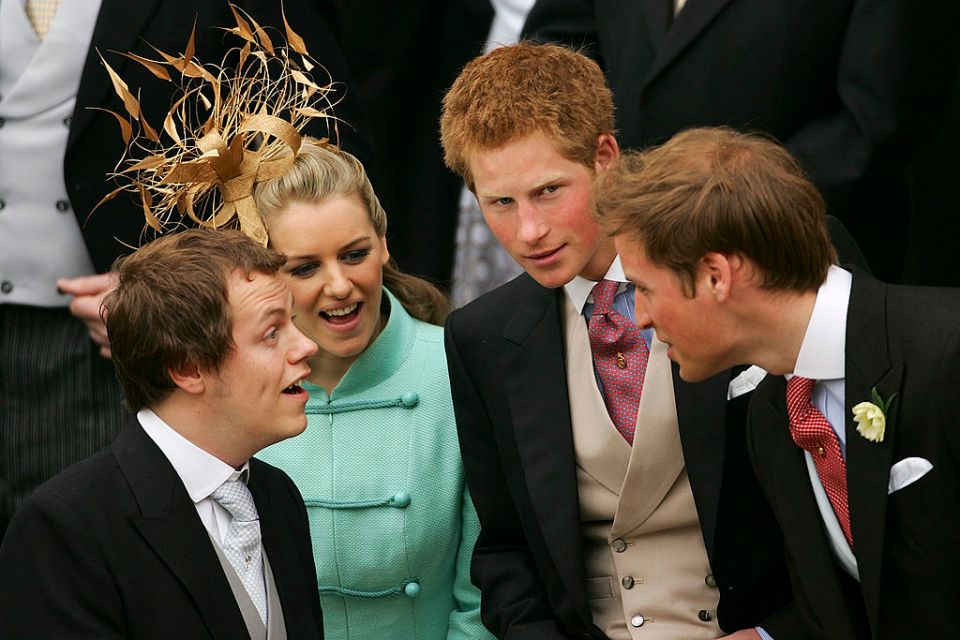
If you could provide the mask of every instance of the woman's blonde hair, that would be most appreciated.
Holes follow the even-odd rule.
[[[278,177],[259,183],[253,196],[262,218],[267,221],[281,214],[292,202],[320,203],[336,197],[355,197],[362,203],[378,236],[384,238],[387,228],[387,218],[361,163],[351,154],[336,147],[320,145],[316,140],[305,138],[291,168]],[[450,303],[446,295],[429,281],[399,271],[392,256],[383,269],[384,286],[395,296],[413,317],[432,324],[442,324],[449,312]]]

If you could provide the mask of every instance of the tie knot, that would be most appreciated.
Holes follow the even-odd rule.
[[[592,292],[594,303],[593,314],[607,314],[613,307],[614,297],[617,289],[618,283],[614,281],[604,279],[598,282],[594,287]]]
[[[44,40],[54,19],[59,4],[59,0],[27,0],[25,7],[26,14],[37,35],[39,40]]]
[[[233,518],[242,522],[258,521],[258,515],[251,492],[245,483],[240,480],[227,480],[211,494],[211,498],[217,502],[230,513]]]
[[[787,383],[787,395],[788,403],[801,403],[805,404],[810,401],[812,390],[817,380],[797,376],[793,376]]]

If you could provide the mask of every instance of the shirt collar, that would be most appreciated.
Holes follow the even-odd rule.
[[[826,380],[843,379],[845,375],[845,346],[847,315],[852,279],[851,273],[837,266],[830,266],[825,282],[819,288],[813,310],[798,356],[793,374],[816,380]]]
[[[205,451],[181,435],[166,423],[150,409],[142,409],[137,414],[137,418],[147,435],[156,443],[181,479],[188,493],[195,504],[205,499],[226,481],[241,478],[245,481],[249,476],[249,463],[247,462],[238,470]]]
[[[577,312],[582,314],[585,305],[589,299],[596,282],[577,275],[572,281],[564,285],[565,292]],[[619,255],[617,255],[614,259],[603,278],[609,280],[624,284],[628,281],[625,276]],[[618,287],[618,294],[621,289],[623,287]]]

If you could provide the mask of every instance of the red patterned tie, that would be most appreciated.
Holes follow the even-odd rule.
[[[593,289],[594,309],[588,325],[588,331],[594,363],[603,385],[604,398],[611,420],[629,444],[633,443],[637,414],[649,353],[648,346],[636,324],[613,309],[617,282],[602,279]]]
[[[811,402],[811,392],[816,380],[794,376],[787,383],[786,399],[791,435],[797,445],[811,454],[820,480],[836,515],[848,544],[853,548],[849,513],[845,461],[842,455],[839,441],[834,430],[824,416]]]

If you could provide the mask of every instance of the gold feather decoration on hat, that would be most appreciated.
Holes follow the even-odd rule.
[[[147,68],[155,77],[178,85],[178,93],[159,130],[147,123],[138,100],[118,74],[100,57],[128,116],[107,110],[118,120],[126,149],[112,177],[122,185],[106,195],[96,207],[124,191],[139,195],[147,225],[159,233],[170,232],[188,224],[184,217],[201,226],[212,228],[236,227],[265,246],[268,233],[253,201],[254,184],[283,174],[293,163],[303,141],[300,129],[314,118],[329,120],[336,132],[336,120],[331,111],[332,82],[322,86],[314,82],[310,74],[318,65],[311,58],[302,39],[283,17],[287,46],[276,45],[263,27],[239,7],[230,5],[237,26],[223,29],[241,38],[244,44],[229,50],[219,65],[204,65],[195,60],[195,24],[182,55],[174,56],[154,48],[161,59],[152,60],[130,53],[119,53]]]

